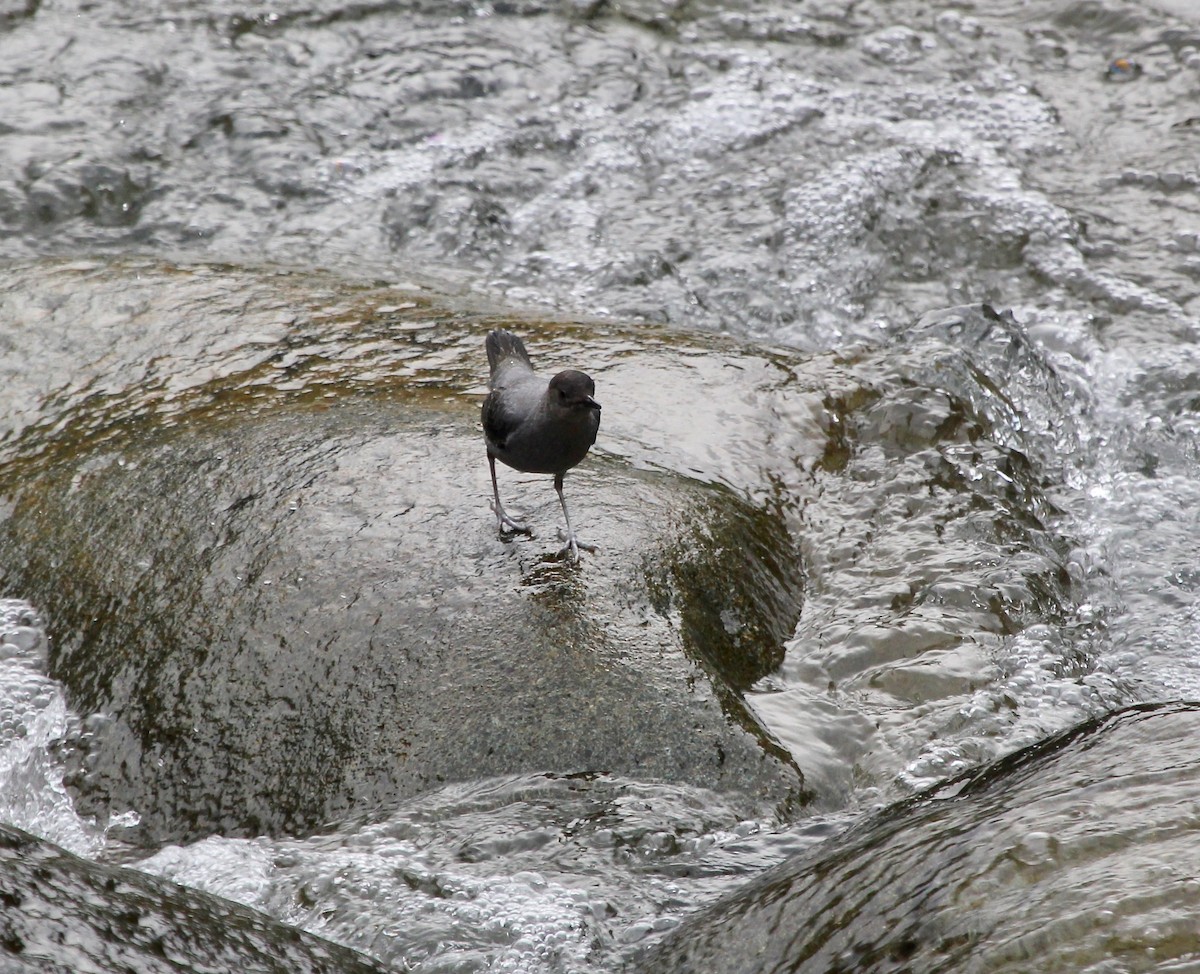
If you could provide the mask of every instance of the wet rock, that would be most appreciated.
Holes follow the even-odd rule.
[[[238,905],[138,872],[88,862],[10,826],[0,825],[0,967],[9,974],[66,974],[87,970],[158,974],[180,971],[285,970],[302,974],[324,972],[344,974],[369,974],[383,969],[360,954],[289,927]]]
[[[1193,839],[1200,802],[1200,763],[1191,744],[1200,730],[1200,708],[1185,703],[1135,707],[1092,722],[898,804],[821,847],[775,869],[678,928],[633,967],[645,972],[818,972],[1098,970],[1156,970],[1195,959],[1194,917],[1200,905],[1200,851]]]
[[[556,556],[559,513],[550,480],[501,471],[505,503],[535,525],[534,539],[497,540],[477,423],[486,319],[449,315],[391,293],[377,321],[364,309],[331,320],[279,320],[280,288],[300,307],[315,297],[311,287],[278,279],[270,302],[247,306],[253,287],[239,296],[244,343],[194,333],[157,365],[180,388],[167,393],[108,362],[114,373],[59,394],[60,411],[14,438],[4,487],[13,505],[1,542],[4,587],[23,593],[47,612],[54,641],[50,665],[79,712],[111,714],[90,742],[80,786],[83,809],[137,809],[148,841],[222,834],[305,832],[350,814],[371,814],[400,798],[454,780],[525,771],[598,771],[709,787],[787,808],[804,799],[801,771],[748,710],[739,692],[773,668],[801,606],[801,573],[784,506],[713,481],[755,483],[755,468],[723,471],[743,449],[765,461],[771,452],[747,434],[758,406],[736,408],[762,376],[765,360],[748,357],[711,392],[727,421],[689,430],[670,451],[648,449],[642,464],[598,453],[567,478],[577,528],[602,551],[575,569]],[[585,349],[572,329],[543,326],[528,342],[539,362],[588,364],[606,395],[605,434],[634,457],[643,449],[629,437],[644,420],[630,384],[650,380],[647,402],[695,399],[678,359],[692,356],[715,375],[723,369],[705,349],[600,335]],[[231,286],[228,277],[143,270],[145,305],[124,291],[149,328],[180,325],[169,309]],[[210,308],[181,329],[224,333]],[[110,289],[120,277],[84,270],[92,286]],[[686,461],[707,472],[706,481],[671,470]],[[67,303],[49,315],[69,330]],[[111,396],[84,393],[112,381]]]
[[[0,5],[0,30],[10,29],[19,22],[33,16],[40,7],[40,0],[5,0]]]
[[[996,722],[1031,719],[1004,704],[1009,683],[1057,680],[1052,729],[1088,716],[1107,699],[1084,658],[1056,664],[1053,639],[1006,650],[1013,635],[1071,619],[1070,541],[1055,533],[1041,465],[1070,435],[1055,414],[1021,415],[1005,390],[1035,386],[1053,401],[1057,379],[1010,319],[970,306],[930,316],[892,346],[817,357],[653,329],[504,320],[432,302],[424,294],[312,275],[79,262],[9,268],[0,336],[10,397],[0,405],[0,451],[7,520],[0,534],[0,583],[46,610],[55,640],[50,664],[80,714],[108,713],[71,775],[89,812],[139,811],[147,841],[211,833],[306,832],[349,814],[374,814],[403,797],[452,780],[535,771],[596,771],[708,787],[790,814],[812,794],[834,807],[865,782],[916,787],[933,770],[987,759]],[[595,377],[606,410],[598,448],[567,480],[578,530],[602,550],[574,572],[555,558],[560,513],[548,479],[501,471],[505,503],[535,526],[535,539],[497,540],[477,422],[485,374],[480,338],[498,323],[521,329],[544,369],[581,364]]]
[[[521,770],[597,770],[745,790],[781,801],[800,779],[793,769],[725,717],[728,709],[755,728],[717,671],[707,677],[690,661],[669,616],[653,610],[642,565],[628,554],[670,544],[659,528],[710,516],[701,492],[661,476],[632,476],[607,462],[571,478],[577,520],[605,554],[574,571],[553,555],[556,500],[548,482],[508,491],[541,529],[532,542],[498,542],[482,478],[463,475],[479,465],[480,445],[468,415],[353,401],[316,410],[301,406],[256,416],[198,417],[63,467],[24,492],[11,520],[12,579],[48,609],[58,637],[51,671],[69,686],[77,707],[114,713],[113,735],[94,751],[89,787],[136,810],[161,834],[301,831],[448,781]],[[688,616],[701,592],[676,584],[674,594]],[[746,513],[732,497],[716,505],[727,520]]]

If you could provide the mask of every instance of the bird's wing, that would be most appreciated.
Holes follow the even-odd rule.
[[[482,411],[482,422],[487,439],[503,451],[510,435],[520,426],[527,415],[528,410],[524,407],[519,397],[497,395],[493,393],[484,400]]]

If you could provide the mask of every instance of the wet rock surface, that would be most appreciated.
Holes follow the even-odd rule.
[[[535,538],[499,541],[489,509],[475,397],[467,394],[483,371],[482,322],[448,328],[421,311],[409,320],[417,347],[380,364],[373,383],[351,380],[363,362],[319,376],[326,353],[286,366],[287,339],[262,354],[273,377],[269,384],[233,354],[169,406],[135,387],[110,397],[85,396],[58,416],[62,435],[36,438],[43,449],[7,469],[13,505],[4,538],[5,585],[33,594],[54,621],[51,672],[68,686],[75,708],[100,715],[79,764],[84,805],[138,809],[148,841],[225,834],[303,832],[449,781],[521,771],[603,772],[711,787],[789,808],[805,799],[801,772],[747,709],[738,692],[772,669],[801,603],[797,553],[784,517],[731,490],[599,456],[567,478],[579,528],[603,553],[573,567],[556,554],[557,503],[549,479],[502,475],[509,506],[530,512]],[[166,304],[212,282],[160,277]],[[374,338],[344,336],[336,348],[345,360],[376,352]],[[554,351],[581,362],[588,352],[568,340]],[[632,412],[617,398],[610,413]]]
[[[867,820],[814,852],[782,865],[680,927],[633,968],[645,972],[777,972],[1004,971],[1163,970],[1165,964],[1191,962],[1199,945],[1193,920],[1200,907],[1199,854],[1193,839],[1200,791],[1200,764],[1190,743],[1200,728],[1200,708],[1187,703],[1139,706],[1112,714],[946,783]]]
[[[89,756],[91,779],[110,801],[140,809],[158,835],[296,832],[453,779],[526,770],[602,771],[731,788],[782,801],[801,778],[775,753],[764,753],[719,669],[708,676],[688,659],[667,614],[654,611],[635,549],[655,563],[655,521],[668,530],[706,517],[695,492],[614,471],[572,478],[578,495],[604,498],[586,522],[613,564],[576,571],[544,553],[560,545],[543,537],[507,548],[494,537],[493,519],[463,473],[479,464],[479,443],[470,422],[367,405],[190,428],[182,423],[159,443],[145,441],[42,480],[14,509],[12,544],[35,555],[11,571],[18,585],[43,600],[60,634],[51,665],[82,707],[118,718]],[[542,489],[537,521],[554,524],[553,491]],[[672,585],[672,600],[686,611],[704,594]],[[726,721],[726,709],[742,716],[751,734]],[[625,531],[603,526],[620,511]],[[628,529],[645,516],[645,536]]]
[[[557,576],[554,502],[546,484],[506,477],[506,499],[535,522],[537,539],[457,555],[513,573],[508,598],[537,606],[540,652],[574,626],[598,648],[624,647],[628,629],[609,640],[594,601],[620,597],[674,647],[647,673],[687,699],[785,770],[771,737],[804,772],[800,818],[768,821],[752,794],[641,780],[538,773],[452,782],[312,835],[220,838],[160,850],[171,874],[407,968],[612,972],[623,950],[862,814],[1131,701],[1200,698],[1197,419],[1197,9],[1185,0],[964,4],[952,2],[460,2],[201,4],[9,1],[0,5],[0,509],[47,549],[15,552],[0,571],[38,570],[37,593],[78,609],[73,635],[36,605],[0,609],[0,817],[92,857],[121,844],[104,827],[125,811],[110,791],[161,792],[180,814],[158,807],[140,839],[261,814],[271,801],[238,784],[236,802],[191,791],[172,767],[113,760],[123,717],[73,711],[75,692],[48,674],[44,625],[78,681],[157,721],[217,668],[197,651],[150,668],[107,645],[122,673],[90,674],[82,636],[107,617],[161,662],[127,605],[156,610],[139,624],[205,647],[239,628],[206,599],[232,597],[277,643],[284,611],[300,617],[298,586],[279,596],[275,568],[317,578],[323,569],[271,546],[308,539],[337,573],[356,572],[348,533],[389,544],[420,509],[381,490],[362,493],[379,518],[353,507],[357,484],[382,470],[409,494],[444,499],[456,551],[486,523],[487,478],[432,495],[372,448],[427,449],[429,467],[466,452],[482,380],[476,334],[493,320],[527,334],[541,362],[588,367],[608,393],[600,451],[567,483],[581,527],[610,547],[580,575]],[[135,740],[146,753],[241,769],[214,741],[257,747],[243,713],[227,729],[178,719],[163,742]],[[317,787],[301,768],[289,808],[366,808],[383,776],[350,788],[334,768]],[[1153,923],[1125,927],[1095,972],[1189,949]],[[296,678],[252,687],[288,734],[305,715]],[[1164,885],[1162,875],[1129,870],[1112,915],[1138,918]],[[636,321],[757,337],[826,356],[675,337]],[[147,569],[79,541],[93,526],[53,519],[96,514],[99,538],[159,557]],[[339,515],[279,514],[287,484],[317,468],[327,473],[296,491]],[[194,588],[188,626],[158,608],[205,566],[227,573]],[[207,472],[248,483],[200,486],[170,467],[172,448]],[[575,324],[478,313],[499,303],[587,318]],[[457,562],[428,572],[458,592],[482,591]],[[694,746],[680,777],[724,780]],[[337,477],[303,438],[304,427],[328,436]],[[268,850],[292,843],[303,867],[280,871]],[[357,592],[398,571],[379,554]],[[242,430],[262,462],[217,442]],[[270,664],[245,651],[237,673],[260,678]],[[200,509],[171,515],[156,483]],[[366,735],[337,726],[319,738],[358,746]],[[347,698],[325,711],[367,713],[375,703]],[[604,478],[614,484],[611,514],[594,503]],[[1048,901],[1045,927],[1079,916]],[[122,522],[166,525],[147,542]],[[284,260],[302,275],[245,269]],[[177,266],[121,262],[133,253],[174,261]],[[222,560],[237,544],[269,555]],[[800,566],[779,585],[775,560]]]
[[[808,358],[706,338],[610,328],[524,322],[536,364],[583,364],[596,378],[606,409],[598,450],[566,479],[579,529],[602,553],[574,569],[556,556],[557,503],[548,479],[501,473],[505,501],[537,527],[534,539],[497,540],[476,419],[484,372],[481,337],[498,320],[387,289],[296,276],[138,265],[31,265],[12,274],[8,296],[16,328],[36,313],[46,344],[26,343],[28,395],[7,415],[3,584],[36,599],[52,621],[51,671],[90,720],[72,779],[85,808],[99,815],[132,807],[144,818],[140,841],[311,830],[350,815],[381,813],[399,799],[452,780],[532,771],[603,772],[735,792],[788,818],[812,796],[833,807],[845,800],[844,757],[886,780],[896,769],[896,728],[929,711],[930,685],[950,702],[989,675],[988,639],[1062,616],[1071,598],[1042,492],[1022,453],[994,433],[999,400],[949,353],[951,331],[1020,359],[1019,332],[989,309],[963,308],[926,323],[906,350]],[[72,330],[98,309],[139,322],[139,340],[77,344]],[[774,739],[771,708],[811,705],[836,737]],[[907,562],[907,586],[845,604],[838,589],[898,558]],[[806,571],[822,583],[811,617],[825,628],[823,646],[804,643]],[[770,684],[790,637],[800,678],[783,694]],[[899,546],[928,517],[928,546]],[[936,586],[950,572],[970,594]],[[56,389],[36,384],[54,374],[72,376]],[[37,422],[23,407],[41,396]],[[923,570],[933,588],[912,587]]]
[[[76,974],[81,971],[121,971],[136,974],[239,970],[286,971],[301,974],[366,974],[385,970],[365,956],[302,932],[230,902],[138,872],[90,863],[7,825],[0,825],[0,968],[8,974]]]

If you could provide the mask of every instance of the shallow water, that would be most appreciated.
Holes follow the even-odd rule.
[[[168,847],[138,866],[178,882],[229,896],[402,968],[405,963],[425,969],[472,969],[485,962],[491,970],[605,970],[627,949],[676,926],[692,905],[712,899],[733,877],[745,876],[819,842],[839,828],[844,820],[820,819],[783,833],[753,819],[731,825],[730,808],[714,793],[604,778],[542,777],[482,781],[434,792],[382,822],[345,827],[334,834],[302,841],[209,839],[188,848]]]
[[[381,823],[341,823],[317,839],[213,839],[156,853],[143,868],[237,899],[396,964],[424,970],[607,970],[698,907],[886,803],[1124,704],[1200,694],[1197,282],[1200,264],[1195,92],[1200,24],[1188,6],[1044,2],[964,12],[956,5],[549,3],[275,7],[266,15],[214,4],[42,6],[0,24],[0,257],[13,261],[152,253],[176,259],[328,268],[347,279],[421,285],[460,303],[718,331],[855,360],[878,346],[880,404],[825,401],[820,422],[845,425],[838,484],[798,515],[807,598],[781,667],[746,696],[763,723],[800,760],[823,799],[799,822],[742,821],[714,795],[624,779],[514,778],[463,783],[407,803]],[[64,288],[30,296],[36,263],[5,277],[4,443],[34,444],[80,401],[155,388],[166,403],[209,379],[203,364],[241,358],[257,382],[317,386],[322,357],[346,351],[330,316],[295,342],[294,309],[281,299],[277,326],[240,330],[238,288],[180,315],[230,322],[227,329],[178,332],[170,349],[141,320],[138,288],[94,306]],[[0,643],[0,817],[89,857],[139,858],[115,838],[137,808],[93,820],[75,813],[66,785],[98,716],[71,713],[61,686],[46,674],[46,624],[35,606],[5,602]],[[654,401],[663,432],[698,475],[745,482],[743,454],[706,455],[705,424],[785,430],[815,422],[805,402],[766,421],[755,403],[692,410]],[[656,445],[604,401],[617,460],[651,467]],[[982,300],[1012,310],[1016,324],[979,333],[934,310]],[[91,320],[94,339],[21,340],[64,306]],[[636,388],[636,364],[612,358],[612,380]],[[1136,73],[1108,68],[1119,55],[1138,61]]]

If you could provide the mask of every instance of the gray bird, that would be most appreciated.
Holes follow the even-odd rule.
[[[504,510],[499,497],[495,463],[497,459],[520,472],[552,474],[566,524],[566,549],[572,561],[578,561],[580,548],[593,552],[595,547],[580,542],[572,528],[563,493],[564,474],[582,460],[596,440],[602,406],[593,399],[595,384],[589,376],[576,370],[561,371],[548,382],[535,374],[521,338],[506,330],[492,330],[485,341],[490,368],[489,393],[482,406],[482,419],[494,493],[494,508],[500,533],[506,528],[530,535],[530,528],[512,519]]]

